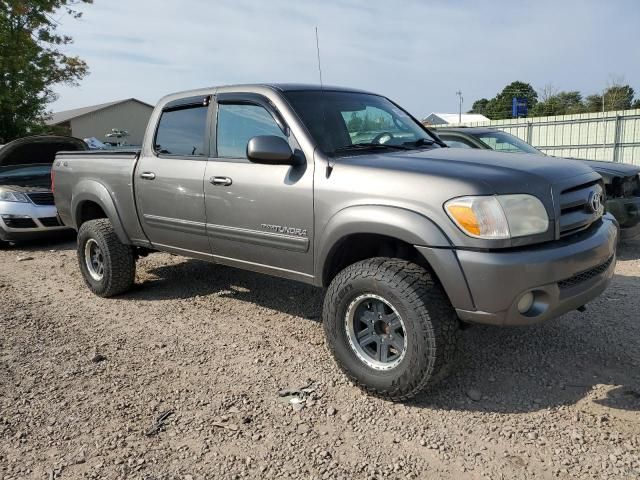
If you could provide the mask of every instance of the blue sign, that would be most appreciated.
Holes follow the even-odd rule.
[[[512,97],[512,118],[526,117],[528,112],[527,101],[528,99],[524,98]]]

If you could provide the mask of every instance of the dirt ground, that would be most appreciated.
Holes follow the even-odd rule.
[[[575,312],[541,326],[517,329],[476,327],[463,331],[463,353],[454,376],[414,401],[398,405],[367,396],[343,379],[326,350],[319,321],[322,292],[300,284],[165,254],[155,254],[139,262],[136,291],[112,300],[94,297],[85,287],[78,271],[73,238],[53,243],[36,243],[0,250],[0,479],[169,479],[310,478],[323,479],[396,478],[465,479],[640,478],[640,246],[622,248],[613,285],[583,313]]]

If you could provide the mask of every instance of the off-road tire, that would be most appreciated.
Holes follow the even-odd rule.
[[[110,297],[123,293],[132,288],[135,280],[135,270],[136,266],[134,252],[132,247],[121,242],[108,219],[89,220],[82,224],[78,232],[78,241],[77,252],[80,269],[86,284],[93,293],[102,297]],[[101,280],[96,280],[90,275],[85,259],[85,244],[92,239],[97,243],[102,252],[104,260],[104,273]]]
[[[338,365],[353,383],[373,395],[394,401],[408,400],[436,383],[447,375],[458,352],[460,343],[460,322],[445,293],[425,269],[411,262],[388,258],[373,258],[358,262],[341,271],[332,281],[326,294],[323,307],[323,323],[328,346]],[[345,326],[347,310],[351,302],[359,296],[368,293],[382,297],[392,305],[403,319],[407,344],[405,355],[401,362],[390,370],[375,370],[358,358],[349,344]]]

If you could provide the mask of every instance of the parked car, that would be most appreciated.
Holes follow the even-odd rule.
[[[448,148],[406,111],[383,96],[356,90],[295,85],[247,85],[204,89],[170,95],[161,100],[152,113],[141,150],[58,153],[54,166],[56,204],[64,223],[78,229],[78,265],[89,289],[103,298],[126,292],[134,285],[136,258],[158,250],[300,281],[327,289],[322,314],[327,343],[342,371],[365,390],[396,401],[410,398],[444,376],[455,358],[461,321],[500,325],[525,325],[547,320],[582,307],[605,290],[615,270],[617,233],[616,221],[597,204],[603,193],[602,178],[585,164],[537,155],[523,163],[488,152]],[[357,117],[381,127],[354,143],[351,134],[360,127]]]
[[[58,218],[51,189],[51,169],[56,153],[61,150],[72,151],[83,151],[88,148],[82,140],[70,137],[43,135],[18,139],[0,147],[0,242],[14,242],[41,237],[66,228]]]
[[[611,213],[619,223],[621,228],[620,236],[622,240],[634,240],[640,238],[640,168],[630,164],[588,160],[577,160],[588,165],[601,175],[604,180],[606,196],[605,206],[607,211]],[[456,148],[465,148],[488,149],[501,152],[516,153],[543,154],[539,150],[517,137],[506,132],[482,127],[459,127],[455,128],[437,128],[436,133],[448,146]]]

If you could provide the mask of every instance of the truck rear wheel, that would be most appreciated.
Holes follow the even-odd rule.
[[[132,247],[121,243],[108,219],[89,220],[82,224],[78,232],[78,244],[77,251],[80,269],[87,285],[92,292],[101,297],[109,297],[125,292],[133,286],[135,279],[135,259]]]
[[[338,274],[329,286],[323,305],[323,320],[328,346],[341,370],[357,385],[372,394],[394,401],[402,401],[412,398],[445,376],[459,348],[460,330],[456,314],[443,290],[421,266],[402,260],[387,258],[373,258],[353,264]]]

